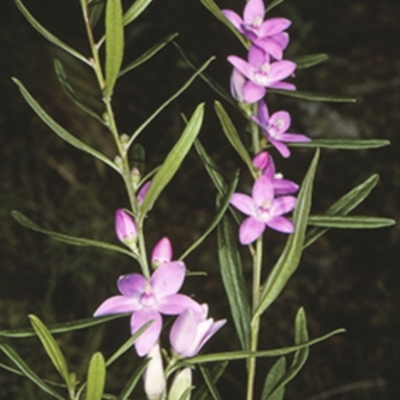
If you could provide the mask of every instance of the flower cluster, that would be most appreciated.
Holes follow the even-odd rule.
[[[293,75],[297,65],[291,61],[283,59],[283,53],[289,43],[289,35],[285,30],[291,25],[291,21],[285,18],[275,18],[265,19],[265,7],[262,0],[249,0],[245,5],[242,17],[232,10],[221,10],[225,16],[239,32],[243,34],[251,43],[246,60],[234,55],[228,56],[228,61],[233,67],[230,84],[232,96],[241,103],[254,104],[255,114],[250,119],[259,126],[269,144],[276,148],[280,155],[287,159],[290,155],[290,151],[286,143],[295,142],[306,142],[310,140],[306,135],[287,132],[291,123],[291,117],[287,111],[281,110],[270,115],[267,105],[263,100],[269,88],[288,90],[296,90],[295,85],[284,80]],[[250,244],[262,235],[266,227],[285,233],[292,233],[295,228],[292,222],[282,215],[293,210],[296,204],[296,198],[290,195],[298,191],[298,186],[293,182],[283,179],[281,175],[276,173],[274,161],[269,153],[263,151],[256,155],[253,161],[254,166],[259,170],[259,176],[256,180],[252,189],[252,196],[241,193],[234,193],[231,199],[231,204],[248,216],[240,226],[239,239],[242,244]]]
[[[162,327],[162,315],[180,315],[171,328],[170,340],[174,353],[180,357],[190,357],[196,354],[204,344],[225,322],[224,320],[215,322],[211,319],[207,319],[208,308],[206,304],[201,305],[188,296],[178,293],[184,281],[186,269],[185,264],[181,261],[173,261],[173,255],[172,246],[168,238],[164,237],[157,243],[152,252],[151,261],[155,271],[148,280],[137,272],[118,277],[117,285],[120,295],[113,296],[103,302],[95,311],[94,316],[100,316],[119,313],[132,313],[130,324],[132,336],[148,322],[152,322],[134,343],[138,356],[145,356],[151,351],[158,341]],[[130,243],[137,235],[136,225],[132,217],[126,212],[122,210],[116,210],[115,226],[118,238],[125,244]]]

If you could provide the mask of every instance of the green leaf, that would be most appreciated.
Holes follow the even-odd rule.
[[[4,353],[19,369],[23,375],[29,379],[35,384],[42,390],[46,393],[59,400],[64,400],[64,398],[53,389],[49,386],[35,373],[32,370],[18,354],[13,348],[8,345],[4,343],[0,343],[0,348]]]
[[[230,203],[230,199],[237,186],[239,177],[237,173],[228,190],[221,205],[218,205],[218,209],[214,218],[209,226],[201,236],[177,259],[182,260],[185,258],[204,241],[207,236],[211,233],[221,220],[225,214],[228,207]]]
[[[268,93],[273,93],[280,94],[286,96],[305,100],[323,102],[328,102],[351,103],[355,103],[357,99],[331,95],[319,94],[304,91],[300,91],[296,90],[295,91],[287,90],[272,89],[268,89]]]
[[[343,196],[337,201],[326,211],[325,215],[346,215],[358,205],[369,195],[372,190],[377,184],[379,180],[379,176],[375,174]],[[328,229],[322,228],[313,228],[307,233],[304,248],[308,247],[311,244],[324,234]]]
[[[150,359],[146,358],[143,362],[136,370],[132,377],[128,380],[119,396],[118,396],[117,400],[127,400],[132,392],[135,388],[139,380],[145,371],[147,365],[150,360]]]
[[[266,8],[265,11],[267,13],[280,4],[283,3],[284,0],[274,0],[273,1],[272,0]]]
[[[105,6],[106,0],[92,0],[89,4],[89,14],[90,24],[93,29],[97,24],[103,12]]]
[[[200,0],[204,7],[210,11],[214,16],[217,19],[229,28],[232,32],[238,39],[246,49],[249,48],[249,43],[237,30],[223,14],[220,9],[217,5],[213,0]]]
[[[34,315],[29,315],[29,317],[31,324],[43,346],[47,354],[60,375],[64,380],[71,394],[72,388],[73,390],[69,373],[65,359],[57,343],[45,325],[43,324],[39,318]]]
[[[307,173],[304,179],[299,193],[295,210],[293,216],[293,222],[295,226],[295,232],[291,234],[281,255],[268,277],[262,289],[260,297],[260,302],[252,318],[258,318],[271,305],[281,292],[290,278],[297,268],[301,258],[307,224],[307,221],[311,206],[312,190],[314,178],[319,157],[319,150],[317,150]]]
[[[200,67],[198,71],[192,75],[190,79],[173,95],[167,100],[149,117],[139,126],[131,136],[127,148],[131,146],[133,142],[142,131],[173,101],[183,93],[192,83],[209,65],[216,57],[211,57]]]
[[[106,374],[106,368],[104,358],[100,352],[95,352],[90,361],[88,372],[87,384],[86,395],[85,400],[101,400],[104,390]]]
[[[136,68],[144,63],[150,59],[155,55],[169,43],[176,37],[178,36],[178,32],[167,36],[160,41],[145,52],[135,60],[122,69],[119,74],[119,77]]]
[[[211,362],[240,360],[258,357],[277,357],[289,354],[316,344],[326,340],[335,335],[346,332],[343,328],[337,329],[327,334],[300,345],[296,345],[272,350],[257,351],[253,352],[249,351],[237,351],[206,354],[208,355],[202,355],[187,359],[182,360],[177,363],[176,367],[200,364]]]
[[[87,328],[105,323],[115,319],[125,317],[132,314],[125,313],[121,314],[110,315],[103,317],[89,318],[78,320],[71,322],[60,324],[55,324],[48,327],[48,330],[52,333],[64,333]],[[0,337],[17,338],[25,338],[37,336],[34,330],[30,328],[24,328],[26,329],[6,330],[0,330]]]
[[[248,350],[250,347],[250,329],[251,311],[249,299],[243,274],[243,269],[239,252],[237,245],[237,238],[233,231],[231,224],[228,218],[224,217],[221,223],[218,227],[218,251],[221,275],[225,290],[226,291],[234,324],[243,350]]]
[[[351,216],[329,215],[313,215],[309,217],[308,225],[310,225],[327,228],[354,229],[372,229],[386,227],[394,225],[396,222],[395,220],[388,218],[377,217],[363,216]]]
[[[88,65],[91,65],[88,59],[87,59],[81,54],[71,47],[59,39],[41,25],[32,15],[24,5],[21,0],[15,0],[16,6],[32,26],[36,30],[47,40],[54,45],[62,49],[76,58]]]
[[[225,370],[228,364],[227,360],[222,362],[219,362],[213,367],[209,373],[214,384],[217,382]],[[203,400],[207,397],[208,391],[207,387],[204,383],[194,394],[193,400]],[[204,366],[201,367],[207,370],[209,370]]]
[[[390,145],[390,141],[386,140],[376,139],[314,139],[310,142],[298,143],[291,143],[290,147],[328,148],[331,149],[354,150],[361,150],[378,148]]]
[[[134,21],[135,19],[139,17],[142,12],[149,6],[152,1],[153,0],[136,0],[132,5],[126,12],[123,17],[123,25],[127,25]]]
[[[152,324],[154,320],[153,320],[146,322],[136,333],[129,337],[129,338],[111,357],[107,360],[106,365],[108,367],[131,348],[140,335]]]
[[[91,116],[103,124],[105,123],[102,118],[94,111],[80,100],[72,86],[69,80],[65,70],[62,64],[59,60],[55,59],[54,64],[56,75],[64,91],[76,105],[89,115]]]
[[[271,400],[283,400],[285,389],[284,387],[279,390],[275,392],[273,397],[269,397],[283,376],[286,370],[286,359],[282,355],[272,367],[267,376],[265,381],[264,386],[262,391],[261,400],[268,400],[268,398]]]
[[[21,225],[27,228],[32,230],[49,236],[53,239],[72,245],[78,246],[91,247],[97,247],[105,250],[109,250],[117,252],[133,257],[133,254],[129,251],[119,246],[103,242],[90,239],[72,236],[67,235],[51,231],[45,229],[40,227],[27,217],[23,214],[15,210],[11,212],[11,216]]]
[[[256,176],[255,169],[252,163],[249,153],[246,149],[241,140],[236,129],[228,115],[220,102],[215,101],[214,108],[220,122],[222,128],[228,140],[232,146],[237,152],[247,166],[250,172],[255,179]]]
[[[204,114],[204,104],[200,104],[196,109],[179,139],[167,156],[164,162],[154,177],[148,191],[140,208],[139,224],[140,226],[147,213],[156,200],[175,174],[189,151],[201,128]]]
[[[13,77],[13,80],[17,85],[22,95],[27,102],[39,117],[44,122],[61,138],[67,142],[74,147],[93,156],[94,157],[103,162],[118,172],[120,171],[111,160],[98,151],[89,146],[72,135],[49,116],[34,98],[30,94],[21,82],[17,79]]]
[[[199,365],[199,368],[211,396],[214,400],[222,400],[222,399],[217,388],[214,383],[213,380],[212,376],[210,374],[208,369],[201,365]]]
[[[321,53],[317,53],[319,54],[314,54],[297,57],[292,60],[292,61],[296,63],[297,67],[297,69],[304,69],[312,67],[321,63],[327,60],[328,60],[329,56],[327,54]]]
[[[124,36],[123,13],[121,0],[107,0],[105,22],[106,54],[105,68],[106,82],[104,95],[107,100],[111,97],[115,84],[119,74],[122,63],[124,51]]]

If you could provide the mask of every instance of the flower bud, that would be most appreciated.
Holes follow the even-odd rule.
[[[179,356],[183,358],[193,357],[198,353],[203,346],[226,322],[226,320],[220,320],[215,322],[212,318],[207,319],[208,309],[208,305],[204,304],[202,306],[202,312],[196,312],[191,309],[188,309],[179,315],[172,326],[170,333],[170,342],[174,352]]]
[[[122,209],[117,209],[115,216],[115,228],[116,234],[119,240],[126,245],[131,248],[136,248],[137,230],[135,222],[131,216],[126,212]]]
[[[168,400],[179,400],[183,398],[186,400],[190,400],[190,394],[192,382],[192,373],[191,368],[187,367],[177,373],[171,386],[168,396]]]
[[[164,237],[156,244],[153,250],[151,258],[153,268],[155,269],[164,264],[171,262],[173,253],[172,250],[172,246],[170,240],[166,237]]]
[[[141,174],[138,168],[134,167],[131,171],[131,180],[133,185],[136,191],[136,189],[139,183],[141,178]]]
[[[270,157],[271,158],[268,152],[266,151],[262,151],[255,156],[252,161],[253,165],[258,169],[262,171],[266,168],[270,161]]]
[[[149,362],[144,373],[144,389],[148,400],[161,400],[164,396],[165,389],[166,387],[166,383],[161,354],[159,345],[157,343],[148,354]]]

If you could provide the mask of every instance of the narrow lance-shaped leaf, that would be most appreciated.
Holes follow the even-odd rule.
[[[178,36],[178,33],[174,33],[169,35],[160,41],[160,42],[153,46],[132,62],[130,63],[120,71],[119,76],[120,77],[141,65],[150,59],[155,55],[169,43],[176,37]]]
[[[297,57],[292,60],[292,61],[296,63],[297,69],[304,69],[312,67],[321,63],[327,60],[328,60],[329,56],[327,54],[321,53],[317,53],[319,54],[314,54]]]
[[[70,376],[65,359],[57,343],[47,328],[42,322],[39,318],[34,315],[29,315],[30,322],[50,359],[53,364],[66,384],[70,393],[72,393],[72,384],[70,378]]]
[[[225,214],[228,207],[230,203],[230,199],[233,193],[236,189],[238,182],[239,174],[237,173],[234,179],[230,185],[226,194],[223,201],[219,205],[218,203],[218,208],[215,216],[208,228],[204,232],[182,255],[177,259],[182,260],[185,258],[203,242],[207,236],[211,233],[221,220]]]
[[[222,400],[222,399],[216,386],[213,381],[212,377],[209,372],[208,369],[201,365],[200,364],[199,368],[205,382],[213,400]]]
[[[384,147],[390,145],[390,141],[382,139],[313,139],[312,141],[305,143],[290,143],[289,146],[292,147],[323,148],[335,149],[348,150],[362,150],[379,148]]]
[[[265,11],[267,13],[280,4],[285,0],[274,0],[270,2],[266,8]]]
[[[117,400],[127,400],[132,392],[135,388],[138,382],[145,371],[147,365],[150,360],[151,359],[147,358],[143,362],[136,370],[129,380],[126,383],[122,391],[118,397]]]
[[[62,88],[64,91],[76,105],[88,114],[103,124],[105,124],[103,120],[99,115],[83,102],[79,99],[69,80],[63,65],[59,60],[55,59],[54,64],[56,75],[60,83]]]
[[[374,174],[365,181],[360,184],[347,193],[343,196],[337,201],[326,211],[325,215],[346,215],[358,205],[369,195],[372,190],[377,184],[379,180],[379,176],[376,174]],[[307,247],[315,241],[321,236],[329,229],[325,228],[320,228],[316,227],[307,232],[304,248]]]
[[[119,246],[95,240],[67,235],[60,233],[47,230],[40,227],[28,218],[23,214],[15,210],[11,212],[11,216],[21,225],[27,228],[32,230],[49,236],[53,239],[72,245],[79,246],[97,247],[105,250],[109,250],[114,251],[133,257],[133,254],[129,251]]]
[[[164,162],[154,177],[140,209],[140,215],[139,219],[141,224],[148,211],[159,196],[165,187],[173,177],[180,166],[191,147],[199,132],[202,125],[204,113],[204,104],[200,104],[196,109],[185,128],[181,136],[166,158]]]
[[[54,35],[42,26],[32,15],[24,5],[21,0],[15,0],[16,6],[32,26],[36,30],[47,40],[54,45],[62,49],[76,58],[81,61],[88,65],[91,65],[88,59],[87,59],[81,54],[77,51],[59,39]]]
[[[310,225],[327,228],[352,229],[373,229],[391,226],[397,222],[395,220],[388,218],[379,217],[363,216],[353,216],[323,215],[313,215],[309,217],[308,225]]]
[[[123,17],[123,24],[126,25],[130,24],[132,22],[141,15],[142,12],[149,6],[152,1],[153,0],[136,0],[126,12]]]
[[[253,318],[258,318],[273,302],[281,292],[290,278],[297,268],[301,258],[308,218],[311,206],[312,190],[314,178],[319,157],[319,151],[317,150],[307,173],[304,179],[299,193],[295,210],[293,216],[293,222],[295,226],[295,232],[291,234],[280,257],[268,277],[262,288],[259,305],[254,313]]]
[[[209,372],[209,375],[213,378],[211,378],[213,383],[215,384],[219,379],[225,370],[228,364],[227,360],[222,362],[216,363]],[[204,384],[203,383],[195,392],[193,398],[193,400],[203,400],[207,397],[208,391],[208,387]],[[202,366],[202,368],[208,371],[208,367]]]
[[[35,384],[42,390],[46,393],[59,400],[65,400],[65,398],[58,393],[44,382],[25,362],[12,347],[4,343],[0,343],[0,348],[9,359],[17,366],[24,376],[31,380]]]
[[[284,356],[281,356],[277,361],[272,367],[269,372],[266,378],[262,392],[261,396],[261,400],[269,400],[267,399],[276,400],[283,400],[285,389],[283,386],[279,391],[275,391],[274,397],[269,397],[274,390],[280,380],[285,373],[286,369],[286,360]]]
[[[86,400],[101,400],[104,390],[106,374],[106,368],[104,358],[100,352],[95,352],[92,357],[89,364],[87,382],[86,396]]]
[[[309,353],[309,347],[305,347],[298,350],[294,355],[292,363],[287,372],[283,374],[280,379],[275,385],[272,389],[270,395],[264,400],[276,400],[281,398],[279,397],[284,390],[285,386],[298,374],[304,365],[308,357]],[[296,316],[295,323],[295,343],[299,345],[306,343],[310,340],[309,339],[306,322],[306,318],[305,313],[303,308],[300,308]]]
[[[99,21],[104,9],[107,0],[92,0],[89,4],[89,14],[90,24],[93,29],[96,26]]]
[[[357,102],[354,98],[343,97],[339,96],[320,94],[303,91],[297,91],[299,90],[293,91],[288,90],[272,89],[268,89],[268,93],[275,93],[295,98],[312,101],[327,102],[351,103]]]
[[[117,79],[119,74],[122,63],[124,51],[124,35],[123,14],[121,0],[107,0],[106,10],[105,27],[106,31],[105,35],[106,41],[106,62],[105,66],[106,78],[106,83],[104,95],[107,100],[111,96]]]
[[[316,344],[326,340],[335,335],[346,332],[343,328],[340,328],[320,337],[319,337],[301,345],[297,345],[276,349],[251,352],[253,351],[236,351],[210,354],[198,356],[177,362],[176,367],[187,366],[211,362],[240,360],[257,357],[277,357],[295,352],[299,350]]]
[[[246,149],[242,142],[234,125],[220,102],[216,101],[214,104],[214,107],[222,128],[224,133],[234,149],[235,149],[247,166],[250,172],[255,179],[256,176],[254,167],[248,151]]]
[[[249,297],[246,288],[240,254],[237,247],[237,241],[229,219],[225,216],[218,227],[218,251],[221,276],[228,299],[231,313],[236,330],[243,350],[248,350],[250,347],[250,325],[251,315]]]
[[[50,129],[60,137],[74,147],[93,156],[95,158],[103,162],[118,172],[120,172],[113,162],[101,153],[86,144],[71,134],[65,129],[60,125],[51,117],[45,111],[39,104],[31,95],[24,86],[18,79],[14,78],[12,79],[17,85],[22,95],[27,102],[30,106],[35,112],[42,121],[48,125]]]

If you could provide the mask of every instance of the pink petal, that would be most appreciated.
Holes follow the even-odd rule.
[[[136,300],[128,297],[122,296],[113,296],[102,303],[96,310],[93,315],[96,317],[105,315],[122,313],[129,312],[133,312],[138,310],[142,307]]]
[[[248,61],[250,65],[254,67],[255,70],[259,69],[260,66],[265,63],[269,63],[270,59],[270,57],[261,48],[256,45],[254,45],[249,49],[248,56]]]
[[[244,84],[243,89],[243,98],[246,103],[251,104],[256,102],[263,98],[265,96],[266,90],[263,86],[258,85],[252,81],[248,81]]]
[[[272,36],[270,39],[276,42],[282,50],[285,50],[289,43],[289,34],[285,32],[281,32]]]
[[[182,285],[185,277],[185,272],[186,268],[184,263],[180,261],[175,261],[161,266],[154,272],[150,280],[150,283],[153,290],[154,296],[160,301],[164,297],[178,292]]]
[[[273,181],[273,185],[275,192],[275,194],[280,195],[288,194],[297,192],[299,187],[297,184],[291,181],[284,179],[276,179]]]
[[[144,293],[147,280],[143,276],[139,274],[133,273],[134,274],[129,274],[118,277],[117,285],[118,289],[122,295],[129,297],[138,298]]]
[[[288,158],[290,155],[290,151],[288,147],[283,143],[270,137],[270,135],[268,135],[267,138],[269,141],[278,151],[284,158]]]
[[[268,108],[265,102],[259,102],[258,107],[258,118],[260,119],[261,123],[261,125],[267,125],[269,120],[269,113]]]
[[[171,345],[174,351],[180,355],[184,356],[191,351],[196,333],[197,327],[197,320],[195,314],[192,310],[188,310],[184,312],[177,318],[172,326],[169,337]]]
[[[162,314],[171,315],[175,315],[180,314],[186,310],[190,309],[196,312],[202,312],[201,305],[194,300],[187,296],[182,294],[172,294],[174,295],[167,296],[159,300],[158,305],[158,309]]]
[[[274,192],[271,180],[267,176],[263,175],[257,179],[253,187],[252,192],[253,199],[255,203],[259,206],[263,206],[266,201],[268,202],[273,200],[274,196]]]
[[[296,86],[294,84],[282,81],[278,81],[278,82],[271,83],[269,86],[269,88],[284,90],[288,90],[292,91],[296,90]]]
[[[223,14],[229,21],[239,32],[243,33],[243,31],[242,27],[243,21],[241,17],[235,12],[231,10],[225,9],[223,10],[221,10]]]
[[[148,181],[141,187],[137,195],[137,199],[139,203],[142,203],[146,195],[151,184],[151,181]]]
[[[290,114],[286,111],[278,111],[273,114],[270,118],[269,123],[270,125],[279,126],[279,132],[284,133],[282,132],[286,132],[288,128],[289,128],[291,123],[291,119]]]
[[[279,216],[275,217],[274,217],[266,223],[271,229],[285,233],[293,233],[295,229],[293,223],[287,219],[283,217]]]
[[[162,319],[160,314],[155,310],[148,309],[144,309],[134,313],[131,318],[131,333],[132,335],[140,329],[143,325],[152,320],[154,321],[150,325],[139,337],[135,342],[135,346],[138,356],[144,356],[149,353],[157,341],[159,337],[161,331],[162,325]]]
[[[276,60],[281,60],[283,56],[283,50],[279,44],[277,42],[270,38],[261,38],[263,39],[258,39],[254,41],[255,44],[261,48],[267,53],[273,56]]]
[[[243,87],[246,82],[246,78],[235,68],[233,68],[230,81],[230,88],[232,97],[234,97],[237,101],[242,102],[243,102]]]
[[[225,325],[226,321],[225,319],[214,322],[212,318],[211,320],[212,324],[209,326],[208,330],[198,345],[194,355],[198,353],[208,340],[224,325]]]
[[[243,221],[240,227],[239,234],[239,239],[241,244],[246,245],[251,243],[261,236],[265,229],[265,223],[259,221],[252,217],[249,217]]]
[[[270,18],[272,19],[268,19],[261,25],[259,36],[261,37],[265,37],[274,35],[281,32],[286,29],[291,25],[291,21],[285,18]]]
[[[246,214],[247,215],[253,215],[254,211],[254,210],[256,206],[253,199],[249,196],[245,194],[239,193],[234,193],[231,198],[230,203],[231,204],[242,212]]]
[[[255,18],[260,17],[264,20],[265,9],[264,5],[263,0],[249,0],[246,5],[244,9],[243,16],[244,22],[247,24],[252,24]]]
[[[236,56],[232,55],[227,58],[227,59],[234,67],[246,77],[249,79],[252,77],[254,69],[249,63],[242,59]]]
[[[302,134],[294,134],[288,133],[282,135],[282,140],[286,142],[310,142],[311,140],[310,138]]]
[[[269,75],[272,82],[280,81],[286,78],[292,74],[295,70],[296,68],[296,64],[290,61],[284,60],[282,61],[277,61],[272,63]]]
[[[274,216],[279,216],[293,210],[295,208],[296,202],[297,201],[295,197],[291,196],[284,196],[282,197],[276,198],[273,202],[270,210],[270,214]]]

